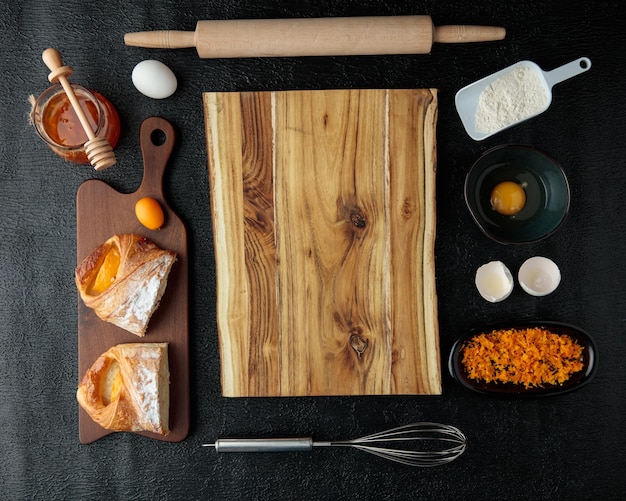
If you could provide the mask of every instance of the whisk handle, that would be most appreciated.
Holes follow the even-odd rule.
[[[235,438],[233,439],[219,439],[213,444],[217,452],[282,452],[305,451],[310,451],[313,446],[313,442],[312,438],[283,438],[261,439],[247,439]]]

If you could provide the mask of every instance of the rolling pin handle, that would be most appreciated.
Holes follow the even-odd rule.
[[[137,32],[124,34],[124,45],[148,48],[163,48],[167,49],[196,48],[196,33],[192,31],[162,30],[158,31]]]
[[[478,42],[503,40],[506,35],[506,31],[504,27],[490,26],[454,25],[443,25],[434,27],[433,38],[433,42],[438,43],[457,43]]]

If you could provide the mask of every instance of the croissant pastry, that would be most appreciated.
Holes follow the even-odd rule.
[[[174,252],[161,249],[147,238],[132,234],[123,234],[112,237],[92,251],[75,270],[75,280],[80,295],[86,306],[93,309],[99,318],[112,323],[138,336],[144,336],[150,319],[156,309],[166,288],[168,276],[176,257]]]
[[[114,346],[98,358],[84,376],[77,389],[77,401],[94,421],[106,429],[117,431],[147,431],[163,435],[169,434],[169,378],[168,343],[129,343]]]

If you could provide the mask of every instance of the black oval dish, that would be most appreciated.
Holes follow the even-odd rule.
[[[471,167],[466,177],[464,191],[466,203],[473,218],[483,233],[498,242],[505,244],[521,244],[537,242],[553,234],[563,223],[569,211],[570,201],[570,192],[568,180],[562,167],[557,161],[534,147],[513,144],[493,147],[482,155]],[[492,209],[490,199],[493,188],[502,181],[514,181],[525,187],[526,197],[526,204],[520,212],[513,216],[501,215]]]
[[[448,369],[453,378],[463,386],[478,393],[505,397],[539,397],[559,395],[582,387],[592,379],[597,369],[598,357],[594,341],[586,332],[570,324],[550,321],[526,321],[524,322],[492,325],[479,329],[474,329],[467,334],[459,338],[454,344],[451,350],[448,362]],[[510,383],[489,383],[482,381],[476,381],[468,379],[462,363],[460,354],[465,341],[476,335],[502,329],[521,329],[534,327],[543,327],[557,334],[565,334],[576,340],[583,348],[583,369],[575,374],[567,381],[560,385],[546,384],[541,387],[532,387],[527,389],[522,385]]]

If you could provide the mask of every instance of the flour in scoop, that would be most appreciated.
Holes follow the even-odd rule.
[[[549,105],[549,97],[545,87],[537,73],[528,67],[517,67],[504,74],[483,90],[479,97],[475,118],[475,128],[478,133],[489,134],[542,112]]]

